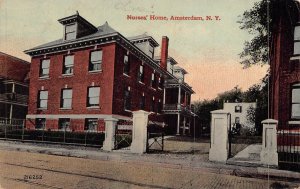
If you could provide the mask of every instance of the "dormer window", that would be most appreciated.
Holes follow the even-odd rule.
[[[69,40],[76,39],[76,25],[74,22],[73,24],[67,25],[65,27],[65,40]]]

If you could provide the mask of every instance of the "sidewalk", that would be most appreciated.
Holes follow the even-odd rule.
[[[229,165],[211,162],[203,160],[203,155],[195,154],[142,154],[144,155],[133,154],[128,151],[124,150],[123,151],[105,152],[100,149],[84,147],[46,144],[37,144],[8,141],[0,141],[0,150],[8,150],[25,152],[38,153],[53,155],[99,160],[106,161],[131,162],[138,164],[156,164],[161,167],[167,167],[176,169],[193,170],[204,172],[232,175],[243,177],[260,178],[267,179],[269,174],[269,179],[277,179],[279,180],[300,182],[300,173],[274,169],[275,168],[257,167],[251,167],[236,165]]]

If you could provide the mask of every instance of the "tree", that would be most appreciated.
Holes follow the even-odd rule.
[[[270,43],[272,32],[273,22],[272,17],[273,17],[274,9],[278,1],[282,0],[261,0],[261,1],[254,3],[254,5],[251,9],[244,12],[241,18],[238,22],[240,25],[240,29],[245,30],[250,34],[254,36],[250,41],[245,41],[244,45],[243,52],[239,54],[242,60],[240,63],[244,65],[245,68],[249,67],[252,65],[263,65],[268,63],[268,43]]]

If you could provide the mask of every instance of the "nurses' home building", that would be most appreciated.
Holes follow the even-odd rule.
[[[170,131],[177,134],[187,132],[191,125],[191,118],[193,114],[190,109],[191,96],[194,92],[190,86],[184,82],[184,76],[187,72],[176,65],[177,63],[173,58],[168,56],[168,47],[169,41],[168,37],[162,37],[161,55],[154,58],[155,48],[160,45],[150,36],[145,34],[133,37],[126,38],[111,27],[107,22],[99,27],[93,25],[78,14],[57,20],[62,24],[63,34],[62,38],[25,51],[25,53],[32,57],[30,75],[29,104],[26,125],[27,129],[74,130],[105,131],[104,119],[111,117],[131,122],[132,111],[141,110],[152,112],[149,118],[152,123],[160,125],[167,125]]]

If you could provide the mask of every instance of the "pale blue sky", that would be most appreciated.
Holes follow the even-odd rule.
[[[186,77],[187,81],[191,84],[197,93],[192,99],[214,98],[218,93],[238,85],[245,89],[254,83],[258,82],[264,75],[266,68],[257,67],[247,70],[242,70],[238,62],[240,61],[238,55],[242,50],[244,41],[252,38],[246,32],[239,29],[239,25],[237,24],[238,16],[253,5],[254,1],[248,0],[188,0],[184,1],[180,0],[154,0],[150,1],[142,0],[125,0],[121,1],[111,0],[21,0],[0,0],[0,51],[11,54],[29,61],[31,58],[22,52],[33,47],[62,37],[63,32],[62,25],[57,22],[58,19],[74,14],[78,10],[79,14],[96,26],[102,25],[106,21],[115,29],[125,36],[129,36],[138,35],[146,32],[154,37],[161,44],[161,36],[168,36],[170,40],[170,55],[174,57],[190,74]],[[150,15],[152,14],[162,16],[220,16],[221,21],[133,21],[125,19],[129,15]],[[221,81],[214,77],[219,71],[226,72],[216,75],[224,75]],[[236,74],[235,78],[230,78],[234,72]],[[159,53],[160,47],[155,51]],[[215,86],[211,89],[211,83]]]

